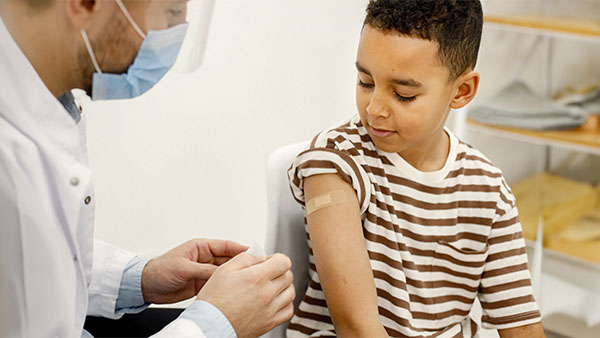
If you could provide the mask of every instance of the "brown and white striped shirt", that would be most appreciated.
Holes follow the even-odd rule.
[[[475,335],[478,326],[468,317],[476,296],[484,309],[481,321],[486,328],[504,329],[540,322],[540,312],[533,298],[524,240],[514,198],[501,173],[483,154],[457,139],[448,129],[451,142],[449,155],[444,168],[434,172],[420,172],[397,155],[377,149],[357,115],[342,125],[322,132],[314,138],[308,149],[297,156],[288,173],[291,189],[295,199],[304,206],[303,178],[318,174],[335,173],[352,185],[358,196],[366,245],[375,280],[380,320],[391,337],[470,337]],[[308,289],[288,328],[287,337],[336,336],[310,249],[310,280]]]

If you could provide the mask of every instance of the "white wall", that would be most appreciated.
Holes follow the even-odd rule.
[[[320,130],[354,113],[355,53],[367,0],[290,1],[268,0],[247,1],[217,0],[204,64],[198,72],[190,76],[170,74],[157,86],[142,97],[130,101],[91,103],[84,106],[88,121],[90,159],[94,172],[97,207],[96,236],[140,254],[158,254],[190,238],[199,237],[232,239],[244,243],[263,243],[266,213],[266,162],[269,154],[279,146],[311,138]]]

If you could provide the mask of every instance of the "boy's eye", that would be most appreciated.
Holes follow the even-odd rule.
[[[394,92],[397,99],[403,102],[411,102],[415,100],[416,98],[416,96],[406,97],[408,96],[403,96],[395,92]]]
[[[359,86],[360,86],[364,88],[373,88],[374,86],[375,85],[366,83],[359,79]]]

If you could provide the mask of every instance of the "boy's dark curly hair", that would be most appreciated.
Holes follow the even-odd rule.
[[[448,68],[451,79],[455,79],[469,68],[475,68],[481,38],[483,19],[481,4],[479,0],[371,0],[366,10],[367,14],[364,23],[384,32],[396,32],[400,34],[438,42],[440,59],[444,65]]]

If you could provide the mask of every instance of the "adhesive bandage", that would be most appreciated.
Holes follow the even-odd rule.
[[[307,216],[320,209],[331,206],[342,204],[346,202],[346,193],[342,190],[337,190],[328,192],[315,197],[306,203],[306,214]]]

